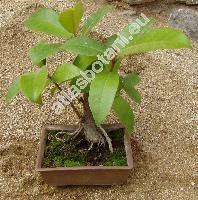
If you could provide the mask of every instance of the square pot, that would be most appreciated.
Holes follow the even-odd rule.
[[[41,175],[43,179],[47,184],[55,186],[76,185],[119,185],[125,183],[127,180],[129,173],[133,166],[133,161],[131,147],[130,140],[129,136],[124,128],[119,124],[108,124],[102,126],[107,132],[115,130],[122,128],[124,129],[124,143],[126,152],[127,162],[128,166],[94,166],[72,167],[68,167],[46,168],[42,168],[42,164],[44,156],[44,150],[46,145],[47,135],[47,130],[62,130],[73,131],[77,129],[77,126],[73,126],[47,125],[42,128],[40,142],[38,154],[37,158],[36,169]]]

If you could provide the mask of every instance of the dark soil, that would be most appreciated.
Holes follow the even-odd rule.
[[[112,140],[112,143],[114,151],[113,155],[110,152],[107,144],[104,146],[93,145],[93,146],[89,151],[90,144],[84,139],[84,134],[80,134],[75,138],[68,135],[66,131],[48,131],[43,163],[43,167],[64,167],[87,166],[126,166],[127,164],[126,154],[124,144],[124,132],[123,129],[121,129],[107,133]]]

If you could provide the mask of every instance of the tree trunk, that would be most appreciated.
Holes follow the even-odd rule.
[[[91,111],[89,106],[88,99],[88,94],[84,94],[83,104],[84,112],[83,120],[84,132],[87,141],[88,141],[93,144],[95,143],[100,144],[104,144],[105,142],[105,141],[102,135],[98,129],[98,127],[97,127]]]

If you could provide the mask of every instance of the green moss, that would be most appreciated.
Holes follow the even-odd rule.
[[[46,168],[50,166],[51,162],[51,160],[47,157],[48,158],[44,158],[43,163],[43,167],[45,167]]]
[[[118,158],[120,159],[112,159],[108,161],[104,162],[104,164],[102,165],[107,166],[126,166],[127,162],[126,163],[126,159],[122,158],[123,159]]]
[[[125,166],[127,165],[127,161],[124,149],[122,148],[119,148],[115,149],[113,154],[104,162],[104,166]]]
[[[84,163],[82,162],[69,160],[65,160],[64,163],[64,167],[71,167],[84,166]]]
[[[112,154],[109,152],[108,145],[98,148],[97,144],[91,151],[88,151],[89,146],[86,142],[82,137],[74,140],[63,132],[53,131],[48,132],[48,138],[46,144],[44,158],[43,163],[43,167],[66,167],[89,166],[126,166],[127,164],[126,154],[124,146],[123,137],[123,129],[109,133],[109,135],[113,142],[114,153]]]
[[[53,160],[56,167],[61,167],[63,164],[63,158],[60,156],[58,156],[53,159]]]

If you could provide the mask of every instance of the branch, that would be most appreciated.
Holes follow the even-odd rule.
[[[72,108],[80,120],[82,119],[82,117],[80,113],[73,103],[74,102],[70,102]],[[48,77],[52,82],[58,89],[60,92],[64,90],[57,84],[57,83],[53,81],[52,77],[48,74]]]

